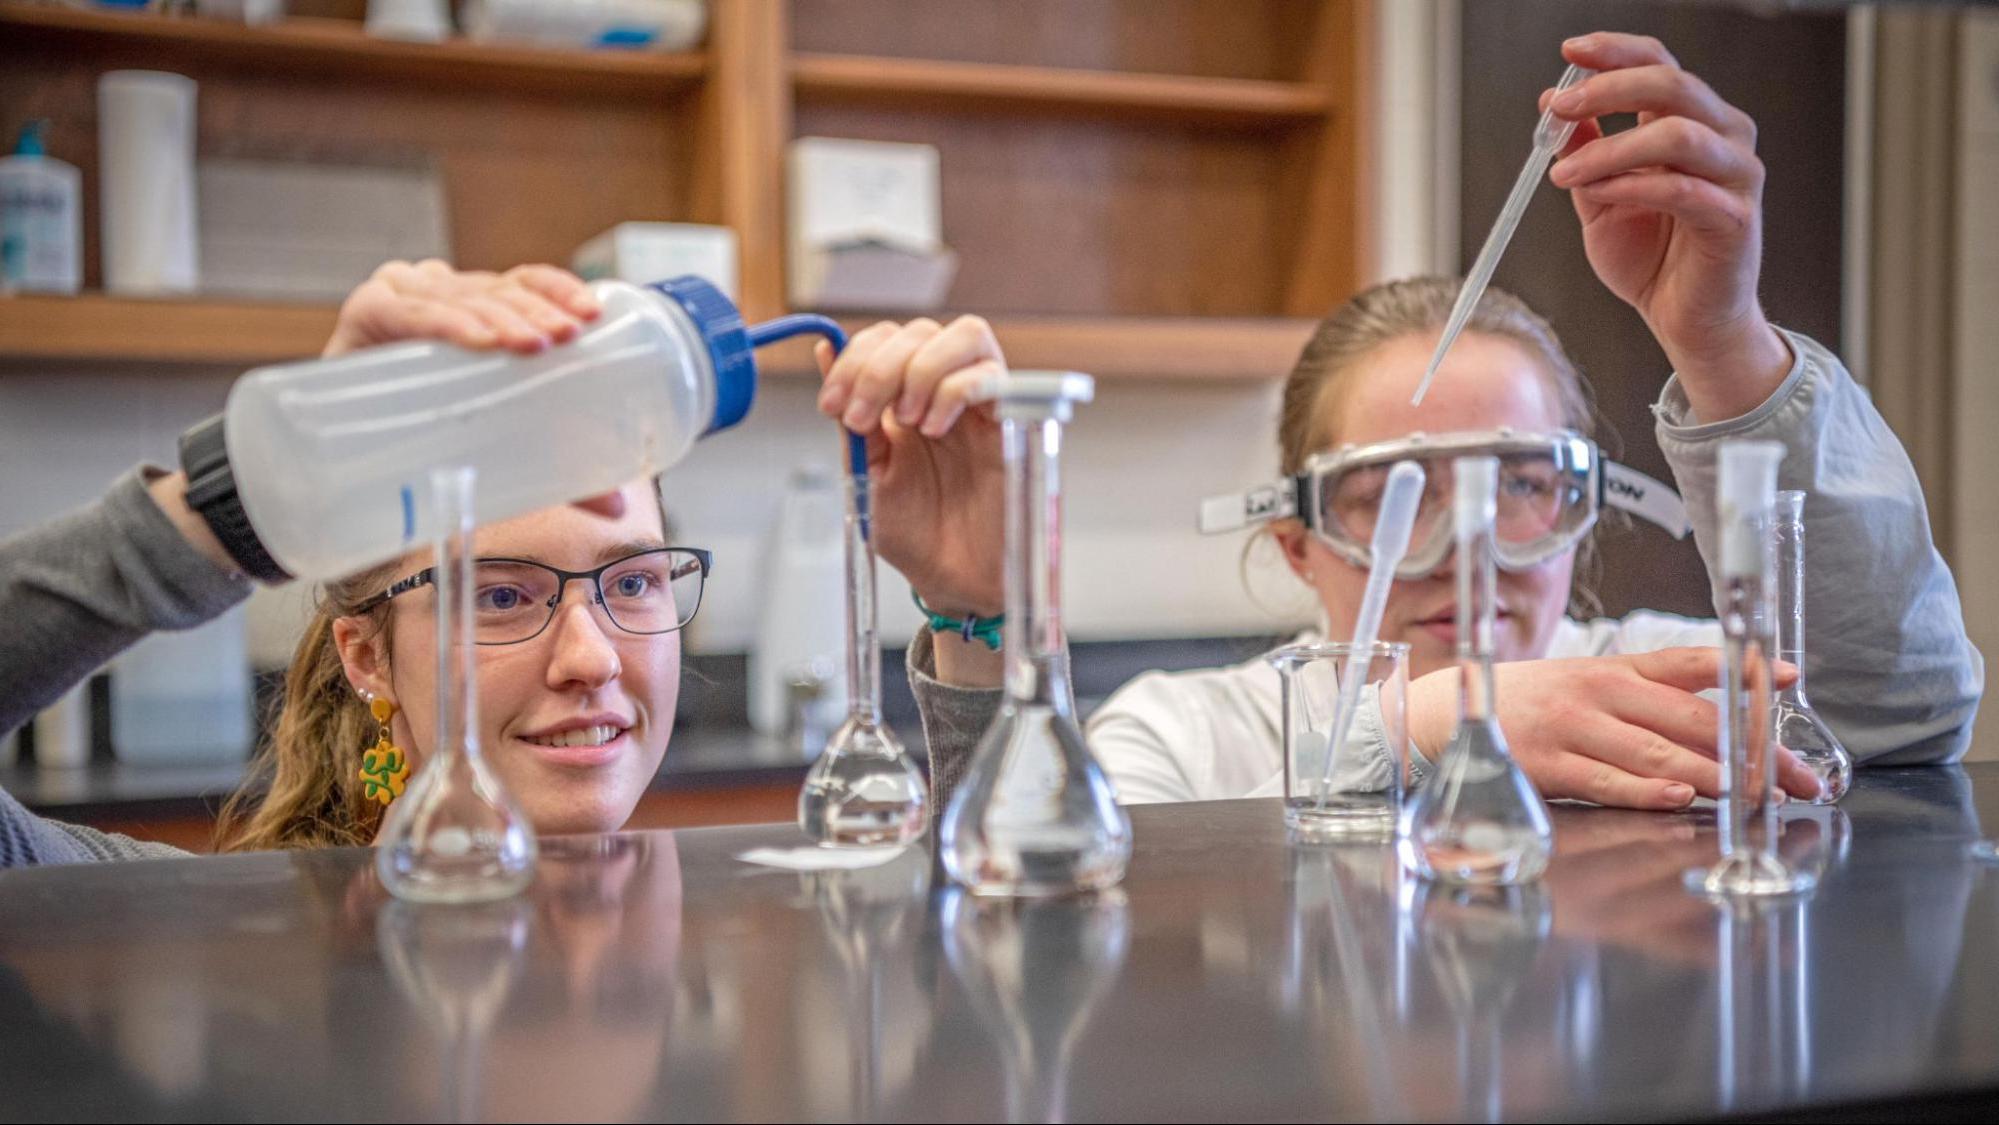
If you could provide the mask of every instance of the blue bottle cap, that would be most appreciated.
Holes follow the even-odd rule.
[[[46,119],[35,119],[24,124],[19,135],[15,155],[22,156],[46,156],[44,136],[49,123]]]
[[[710,356],[715,376],[716,396],[714,413],[705,436],[738,424],[748,413],[755,395],[757,377],[752,352],[742,316],[733,303],[710,282],[692,275],[655,283],[650,287],[677,302],[693,321]]]

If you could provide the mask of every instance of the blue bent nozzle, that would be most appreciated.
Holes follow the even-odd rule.
[[[836,355],[843,351],[847,343],[846,335],[837,322],[826,316],[815,314],[791,314],[750,327],[747,331],[750,346],[754,348],[801,335],[816,334],[824,337],[831,343]],[[866,439],[857,433],[847,432],[850,475],[863,482],[868,475]],[[867,509],[867,489],[856,489],[857,514],[860,518],[863,537],[868,538],[870,514]]]
[[[746,328],[737,307],[708,281],[692,275],[655,283],[652,288],[677,302],[693,321],[708,350],[716,381],[716,404],[705,436],[731,427],[746,417],[755,395],[756,379],[753,349],[799,335],[816,334],[830,340],[837,355],[847,344],[846,334],[834,320],[818,314],[792,314]],[[866,441],[858,434],[848,433],[850,474],[863,480],[867,477]],[[860,517],[866,534],[865,489],[860,489]]]
[[[836,354],[846,346],[847,337],[835,320],[816,314],[792,314],[746,328],[737,307],[710,282],[695,276],[684,276],[654,284],[650,287],[677,302],[693,321],[709,352],[716,379],[716,406],[705,435],[732,427],[746,417],[755,395],[756,371],[751,350],[795,336],[809,334],[822,335],[833,344]],[[866,452],[864,438],[849,434],[850,472],[866,476]]]
[[[843,351],[847,343],[846,335],[837,322],[826,316],[815,314],[791,314],[750,327],[747,331],[750,344],[754,348],[801,335],[815,334],[822,336],[831,343],[836,355]],[[861,435],[848,433],[850,472],[856,476],[867,476],[867,468],[865,440]]]

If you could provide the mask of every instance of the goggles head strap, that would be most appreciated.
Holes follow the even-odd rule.
[[[1599,502],[1633,514],[1664,529],[1676,539],[1683,539],[1692,531],[1683,500],[1673,488],[1645,474],[1605,458],[1600,460],[1601,470],[1598,479]]]
[[[1231,493],[1204,499],[1199,507],[1198,528],[1201,534],[1220,534],[1299,515],[1298,497],[1307,489],[1307,478],[1302,473],[1243,493]]]

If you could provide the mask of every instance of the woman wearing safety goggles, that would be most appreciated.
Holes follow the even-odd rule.
[[[1901,447],[1837,358],[1813,340],[1771,326],[1757,301],[1763,168],[1754,151],[1754,124],[1647,37],[1596,33],[1564,44],[1565,58],[1600,73],[1542,105],[1579,126],[1550,179],[1571,194],[1597,277],[1640,313],[1675,368],[1656,406],[1657,437],[1682,494],[1605,460],[1591,439],[1592,409],[1583,381],[1546,322],[1512,296],[1490,289],[1419,407],[1410,403],[1457,293],[1456,281],[1430,277],[1378,286],[1357,296],[1319,325],[1286,384],[1279,430],[1283,480],[1202,505],[1204,530],[1266,525],[1323,610],[1325,637],[1349,638],[1365,584],[1370,534],[1388,466],[1412,458],[1428,470],[1427,492],[1380,630],[1381,639],[1411,644],[1410,735],[1418,753],[1434,762],[1455,722],[1457,614],[1448,510],[1453,458],[1474,453],[1499,457],[1497,691],[1502,724],[1516,756],[1546,796],[1665,810],[1719,794],[1716,706],[1697,694],[1719,683],[1718,625],[1643,611],[1618,620],[1569,617],[1579,561],[1605,504],[1629,510],[1682,535],[1690,528],[1711,567],[1716,547],[1715,451],[1723,439],[1774,439],[1788,447],[1778,487],[1807,490],[1809,673],[1816,707],[1859,762],[1905,764],[1954,760],[1966,750],[1982,684],[1982,660],[1966,636],[1954,583],[1931,542],[1921,490]],[[1278,678],[1261,659],[1230,668],[1139,677],[1094,716],[1090,740],[1126,802],[1210,799],[1282,793]],[[1816,795],[1819,782],[1799,761],[1787,760],[1780,780],[1798,798]],[[1606,137],[1597,116],[1637,113],[1637,127]]]

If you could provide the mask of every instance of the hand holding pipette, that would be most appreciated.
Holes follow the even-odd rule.
[[[1543,106],[1559,120],[1576,124],[1574,136],[1549,174],[1554,186],[1571,191],[1591,266],[1605,286],[1639,312],[1671,362],[1695,416],[1706,422],[1720,422],[1753,411],[1781,385],[1793,365],[1789,347],[1765,317],[1757,297],[1760,272],[1763,166],[1756,153],[1756,122],[1680,66],[1664,46],[1649,37],[1597,32],[1563,44],[1564,58],[1599,73],[1573,88],[1544,95]],[[1637,127],[1606,136],[1596,118],[1635,113]]]
[[[1370,570],[1356,622],[1352,648],[1340,679],[1340,692],[1330,724],[1326,772],[1318,788],[1317,803],[1323,809],[1332,785],[1332,771],[1358,705],[1360,692],[1370,662],[1369,651],[1374,645],[1397,568],[1405,556],[1427,480],[1423,468],[1413,461],[1396,462],[1388,474],[1371,541]]]
[[[873,543],[878,556],[905,576],[930,609],[954,617],[999,615],[1003,608],[1001,572],[1004,480],[997,421],[990,406],[977,406],[973,396],[983,381],[1006,373],[1005,360],[988,322],[968,315],[942,325],[926,319],[904,324],[883,322],[856,332],[836,359],[827,348],[818,355],[824,380],[817,404],[822,414],[865,437],[874,480]]]

